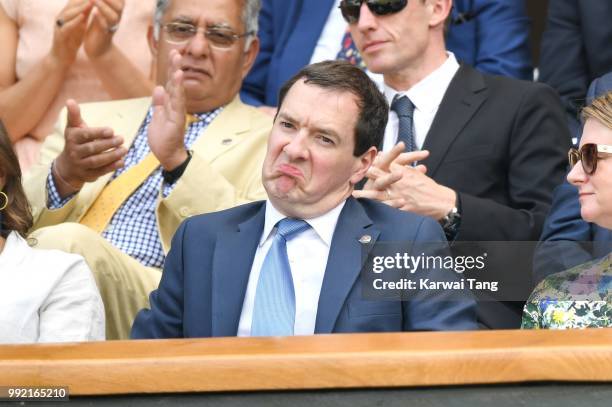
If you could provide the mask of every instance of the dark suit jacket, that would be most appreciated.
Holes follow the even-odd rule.
[[[151,310],[143,310],[137,315],[132,330],[132,338],[158,338],[232,336],[236,335],[253,258],[264,226],[265,202],[256,202],[224,211],[191,218],[184,222],[174,237],[171,250],[167,258],[159,288],[150,295]],[[444,236],[438,224],[430,219],[399,211],[376,202],[349,198],[341,213],[333,238],[318,305],[315,333],[469,329],[475,328],[475,309],[473,300],[445,302],[443,296],[429,302],[425,293],[419,300],[407,302],[364,300],[361,283],[362,245],[358,240],[365,234],[370,235],[373,242],[392,241],[444,241]],[[405,228],[398,230],[397,223],[406,224]]]
[[[428,169],[428,174],[436,181],[457,191],[461,209],[461,224],[455,240],[462,241],[535,241],[539,238],[544,220],[549,208],[554,187],[561,182],[565,174],[567,150],[570,146],[570,137],[561,105],[555,92],[546,85],[482,74],[467,65],[462,65],[449,85],[422,148],[432,152],[424,162]],[[496,309],[500,304],[486,303],[478,310],[481,323],[492,328],[511,328],[520,326],[521,307],[516,304],[507,309]],[[526,296],[530,292],[531,272],[531,256],[523,262],[516,261],[516,270],[525,282]],[[503,265],[491,264],[489,268],[494,271]]]
[[[243,83],[241,95],[243,102],[257,106],[262,104],[276,106],[281,85],[309,63],[318,40],[335,0],[264,0],[259,19],[259,35],[261,42],[261,48],[254,65]],[[459,60],[469,64],[484,72],[528,79],[532,77],[531,59],[528,42],[529,26],[523,3],[515,0],[455,0],[453,14],[455,20],[460,14],[467,17],[466,21],[460,24],[451,24],[447,37],[447,48],[454,52]]]
[[[577,188],[565,181],[555,189],[551,210],[545,222],[542,235],[534,256],[534,279],[536,283],[553,273],[563,271],[608,254],[612,245],[612,231],[592,223],[586,222],[581,218],[579,198]],[[591,103],[593,99],[612,89],[612,71],[592,82],[587,94],[587,103]],[[581,133],[577,134],[579,143]],[[595,242],[591,244],[583,244],[586,242]]]
[[[540,58],[540,80],[550,85],[558,91],[562,99],[574,133],[581,127],[578,118],[580,108],[584,105],[588,87],[593,80],[612,70],[612,19],[612,2],[607,0],[549,0],[547,23],[542,39]]]

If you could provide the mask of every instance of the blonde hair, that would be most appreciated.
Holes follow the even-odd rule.
[[[591,104],[583,109],[582,114],[584,122],[589,118],[593,118],[599,121],[612,130],[612,91],[610,91],[593,100]]]

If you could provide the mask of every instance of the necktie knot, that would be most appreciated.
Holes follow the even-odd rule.
[[[309,224],[303,220],[297,219],[285,218],[278,222],[277,227],[277,232],[286,240],[299,233],[309,228]]]
[[[185,130],[187,130],[192,124],[197,122],[201,120],[197,115],[186,113],[185,119],[186,117],[185,126]]]
[[[391,110],[395,112],[398,117],[407,117],[412,118],[414,112],[415,106],[407,96],[401,96],[398,94],[396,94],[392,102],[391,106]]]

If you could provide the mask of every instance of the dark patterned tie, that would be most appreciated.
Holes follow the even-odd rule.
[[[396,93],[391,105],[391,110],[397,114],[399,123],[398,137],[397,142],[403,141],[405,144],[407,152],[415,151],[416,147],[414,138],[413,121],[413,116],[415,107],[414,105],[407,96],[401,96]]]
[[[347,30],[344,35],[342,40],[342,44],[341,48],[336,57],[337,60],[345,60],[365,71],[366,67],[358,50],[355,45],[349,30]]]

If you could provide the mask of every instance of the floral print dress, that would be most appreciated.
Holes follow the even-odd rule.
[[[565,329],[599,327],[612,327],[612,253],[605,257],[573,268],[563,272],[550,275],[539,284],[531,295],[524,308],[522,320],[522,328],[533,329],[547,328],[552,329]]]

